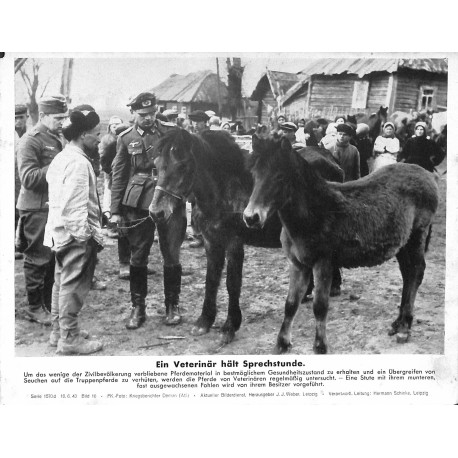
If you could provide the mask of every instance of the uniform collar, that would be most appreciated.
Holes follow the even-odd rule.
[[[144,130],[138,126],[136,126],[136,129],[139,134],[143,137],[145,135],[149,133],[149,134],[153,134],[155,131],[154,126],[149,130]]]
[[[145,130],[139,127],[140,126],[135,126],[136,129],[138,133],[142,136],[143,136],[149,133],[150,134],[154,134],[158,128],[158,122],[156,119],[153,125],[150,130]]]

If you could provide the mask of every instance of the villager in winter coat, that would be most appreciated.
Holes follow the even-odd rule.
[[[422,122],[417,122],[415,126],[415,134],[412,138],[408,139],[401,154],[398,156],[398,160],[403,162],[416,164],[431,172],[435,171],[435,167],[441,163],[445,157],[445,153],[438,144],[426,136],[426,123]]]

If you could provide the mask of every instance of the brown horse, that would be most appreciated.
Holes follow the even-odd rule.
[[[158,182],[150,209],[151,216],[158,224],[169,220],[175,209],[179,205],[192,193],[196,200],[196,220],[204,238],[207,261],[207,268],[204,300],[201,314],[192,330],[192,335],[201,335],[208,332],[215,320],[217,311],[216,300],[225,260],[227,259],[227,276],[226,283],[229,300],[228,313],[226,321],[222,328],[222,344],[228,344],[234,337],[241,324],[242,318],[239,302],[242,284],[242,273],[244,258],[244,244],[260,247],[281,248],[280,233],[282,227],[278,217],[274,217],[260,230],[249,230],[243,222],[243,211],[246,206],[253,187],[253,180],[247,165],[249,153],[241,150],[232,137],[224,131],[206,131],[199,135],[192,134],[180,128],[166,133],[159,143],[158,148],[159,155],[155,161],[158,173]],[[322,148],[306,148],[301,152],[312,168],[325,177],[342,181],[343,172],[332,160],[331,154]]]
[[[288,140],[253,139],[252,172],[255,184],[249,202],[244,212],[245,223],[250,227],[264,225],[271,215],[278,213],[283,226],[282,243],[289,259],[290,271],[290,284],[285,306],[285,316],[277,341],[276,352],[285,353],[291,345],[291,327],[301,299],[307,287],[312,271],[315,281],[315,293],[313,307],[316,322],[315,353],[327,353],[326,322],[331,284],[331,269],[333,265],[349,268],[378,265],[396,256],[398,260],[403,280],[402,299],[398,318],[392,323],[391,335],[396,334],[398,342],[407,342],[413,318],[413,308],[417,290],[422,281],[425,268],[425,252],[429,241],[430,227],[438,205],[438,189],[433,175],[418,166],[410,164],[396,164],[385,167],[362,179],[341,184],[327,182],[317,175],[292,149]]]

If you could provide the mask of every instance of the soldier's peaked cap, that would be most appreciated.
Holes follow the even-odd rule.
[[[204,111],[200,110],[195,110],[197,111],[194,111],[189,114],[189,119],[192,121],[207,121],[210,119],[209,117]]]
[[[22,104],[18,104],[16,105],[15,106],[15,115],[17,116],[27,114],[27,110],[28,110],[26,105]]]
[[[127,105],[131,107],[132,110],[145,113],[156,109],[156,95],[151,92],[142,92],[132,99]]]

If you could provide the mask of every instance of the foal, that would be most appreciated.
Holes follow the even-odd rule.
[[[438,188],[432,174],[415,165],[409,164],[396,164],[385,167],[362,179],[341,184],[326,182],[311,169],[307,162],[300,159],[287,140],[258,139],[253,137],[252,173],[254,180],[254,188],[244,214],[244,220],[249,227],[263,226],[270,216],[277,212],[283,225],[282,244],[289,260],[290,270],[289,292],[286,299],[284,320],[277,340],[276,353],[285,353],[291,345],[291,327],[301,299],[307,287],[312,271],[316,283],[313,309],[316,321],[315,353],[327,353],[326,322],[331,284],[332,265],[348,268],[379,265],[396,255],[403,279],[403,289],[399,316],[392,324],[390,335],[396,334],[398,342],[406,342],[409,336],[413,315],[413,307],[418,287],[422,281],[425,268],[425,255],[431,223],[438,205]]]

